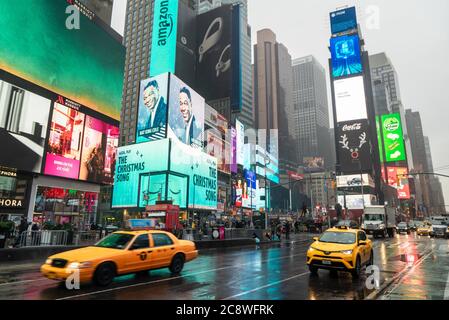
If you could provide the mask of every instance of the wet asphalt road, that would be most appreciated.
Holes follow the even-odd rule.
[[[392,239],[373,239],[374,249],[374,264],[380,268],[379,289],[368,289],[365,284],[367,279],[365,274],[359,279],[353,279],[349,273],[340,272],[336,275],[331,275],[327,270],[320,270],[318,276],[311,276],[305,263],[306,251],[313,235],[308,234],[292,235],[290,241],[274,244],[236,248],[202,250],[198,259],[186,264],[182,273],[178,276],[172,276],[167,269],[151,271],[148,275],[129,275],[116,278],[113,284],[106,288],[89,285],[82,286],[80,290],[67,290],[56,282],[42,277],[39,272],[39,264],[19,265],[0,265],[0,300],[51,300],[58,299],[121,300],[134,299],[181,300],[282,300],[298,300],[309,299],[313,300],[370,299],[449,299],[449,240],[418,237],[414,234],[408,235],[399,235]]]

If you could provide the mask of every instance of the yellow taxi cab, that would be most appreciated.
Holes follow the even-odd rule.
[[[194,242],[186,240],[179,240],[173,234],[160,230],[140,230],[138,231],[117,231],[107,236],[92,246],[68,251],[50,256],[41,267],[41,272],[46,278],[64,281],[75,272],[79,272],[79,278],[81,283],[92,281],[101,286],[107,286],[112,282],[115,276],[168,267],[172,273],[177,274],[181,272],[185,263],[198,257],[198,253]]]
[[[432,227],[431,223],[426,221],[427,222],[425,222],[417,228],[417,235],[422,236],[428,236],[430,235],[431,225]]]
[[[339,226],[326,230],[319,238],[315,236],[314,241],[309,248],[307,254],[307,264],[312,274],[317,274],[318,269],[325,269],[333,271],[347,271],[352,273],[355,278],[360,275],[361,269],[364,265],[368,266],[373,264],[374,257],[372,243],[367,237],[365,232],[360,229],[353,229],[346,226]]]

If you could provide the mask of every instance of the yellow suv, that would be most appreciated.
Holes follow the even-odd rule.
[[[307,264],[312,274],[317,274],[318,269],[325,269],[333,271],[338,271],[338,270],[351,272],[354,278],[359,277],[361,269],[364,265],[368,266],[373,264],[374,257],[372,243],[367,237],[365,232],[360,229],[352,229],[346,226],[339,226],[325,231],[319,238],[316,236],[307,253]]]

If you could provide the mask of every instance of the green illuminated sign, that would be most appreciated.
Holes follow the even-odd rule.
[[[386,157],[386,162],[406,161],[405,150],[405,146],[404,144],[402,126],[400,116],[397,112],[396,114],[386,115],[382,115],[382,130],[384,141],[384,146]]]
[[[156,76],[163,73],[170,72],[175,73],[176,53],[178,14],[178,0],[154,0],[154,14],[152,40],[150,70],[150,77]]]
[[[376,116],[376,127],[378,142],[379,152],[380,162],[382,163],[384,162],[383,153],[383,145],[381,132],[380,117],[381,116]]]

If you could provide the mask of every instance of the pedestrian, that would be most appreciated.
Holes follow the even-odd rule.
[[[289,240],[290,238],[289,236],[291,227],[290,224],[290,223],[291,222],[287,221],[285,226],[285,230],[286,240]]]

